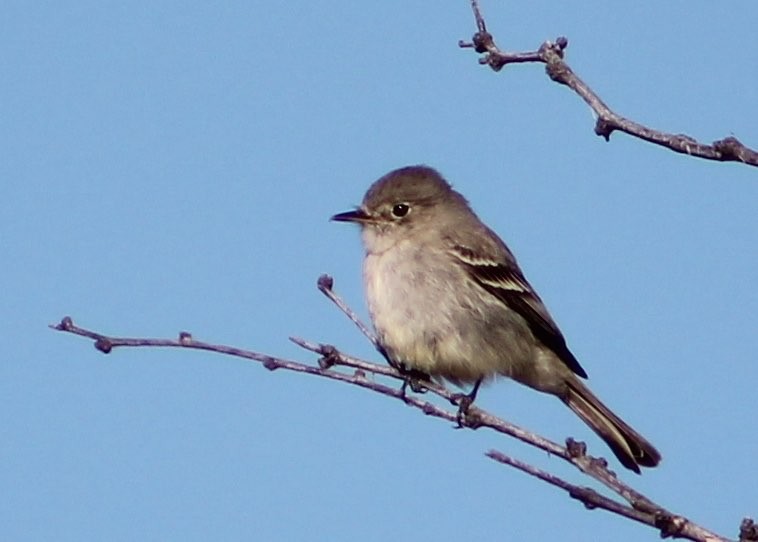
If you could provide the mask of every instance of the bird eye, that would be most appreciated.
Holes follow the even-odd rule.
[[[401,218],[407,215],[411,208],[406,204],[402,203],[398,203],[393,206],[392,210],[392,214],[397,218]]]

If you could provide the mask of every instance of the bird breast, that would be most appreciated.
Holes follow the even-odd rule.
[[[470,279],[465,269],[457,264],[444,252],[400,242],[384,252],[367,253],[364,263],[364,278],[369,312],[381,344],[392,359],[407,366],[456,383],[470,383],[499,374],[510,376],[514,371],[518,372],[534,358],[532,335],[525,322]]]

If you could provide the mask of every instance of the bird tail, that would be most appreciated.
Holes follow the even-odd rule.
[[[661,455],[654,446],[622,420],[607,407],[582,383],[577,379],[571,379],[568,383],[568,393],[562,399],[566,405],[599,435],[607,444],[622,464],[630,470],[640,473],[639,466],[654,467],[661,461]]]

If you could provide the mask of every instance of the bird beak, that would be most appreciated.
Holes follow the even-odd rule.
[[[357,209],[333,215],[330,219],[334,221],[344,222],[363,223],[368,221],[372,218],[367,212],[360,208]]]

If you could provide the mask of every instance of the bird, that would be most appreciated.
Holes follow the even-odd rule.
[[[425,165],[414,165],[393,170],[372,183],[358,208],[331,216],[332,221],[359,224],[364,251],[363,276],[368,309],[377,336],[378,346],[393,366],[459,386],[474,385],[470,397],[472,403],[481,384],[502,376],[560,399],[606,443],[624,467],[640,474],[640,467],[657,467],[662,457],[656,448],[610,409],[582,382],[587,376],[546,307],[521,270],[514,255],[500,237],[479,219],[464,196],[455,190],[437,170]]]

